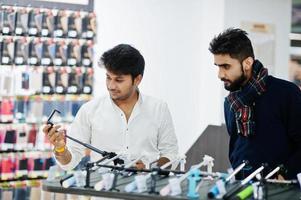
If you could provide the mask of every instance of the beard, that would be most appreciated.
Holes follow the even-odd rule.
[[[241,76],[236,79],[232,81],[226,79],[222,79],[222,81],[226,81],[230,83],[228,85],[224,84],[224,88],[229,91],[232,92],[239,90],[243,85],[243,83],[247,80],[247,76],[244,73],[242,67],[241,68],[242,73]]]
[[[131,88],[127,91],[126,92],[122,92],[118,90],[108,90],[110,94],[111,99],[115,101],[123,101],[128,99],[136,90],[136,88],[134,87],[132,88]]]
[[[247,78],[243,73],[241,76],[228,85],[226,85],[225,83],[224,88],[227,90],[231,92],[233,92],[240,89],[243,84]]]

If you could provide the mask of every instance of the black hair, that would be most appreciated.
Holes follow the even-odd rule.
[[[213,54],[229,54],[231,58],[237,59],[241,62],[248,57],[252,57],[254,60],[254,54],[252,45],[250,40],[247,35],[248,35],[246,31],[236,28],[230,28],[225,30],[225,31],[214,37],[210,43],[209,47],[209,51]]]
[[[100,59],[100,63],[103,64],[106,69],[111,72],[120,75],[131,75],[133,80],[136,77],[141,74],[143,77],[145,62],[143,57],[138,50],[131,46],[127,44],[119,44],[111,49],[103,53],[103,54]]]

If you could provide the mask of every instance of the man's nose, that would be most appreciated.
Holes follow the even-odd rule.
[[[225,73],[223,69],[221,68],[219,68],[218,73],[218,78],[221,79],[225,78]]]
[[[116,83],[115,85],[114,81],[108,81],[107,86],[109,90],[113,90],[116,89]]]

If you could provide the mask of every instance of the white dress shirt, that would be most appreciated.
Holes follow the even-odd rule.
[[[145,156],[141,159],[145,164],[161,157],[166,157],[171,160],[176,158],[178,154],[178,146],[171,115],[166,103],[152,97],[139,93],[139,97],[127,122],[126,117],[122,110],[115,104],[109,96],[96,98],[84,104],[79,110],[69,130],[67,130],[67,134],[79,140],[89,144],[104,151],[120,153],[121,151],[133,160],[141,155]],[[72,156],[71,161],[66,165],[59,165],[66,170],[74,169],[84,155],[84,147],[68,139],[67,140],[67,146]],[[102,156],[92,151],[91,156],[91,161],[98,161]]]

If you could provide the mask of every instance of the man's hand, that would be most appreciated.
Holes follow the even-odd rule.
[[[169,162],[170,160],[168,158],[164,157],[160,157],[158,161],[157,160],[157,165],[160,167]],[[171,168],[170,166],[169,168]]]
[[[54,126],[51,129],[51,125],[47,124],[43,129],[43,131],[50,142],[54,147],[55,151],[57,149],[64,149],[66,145],[65,138],[65,132],[62,130],[57,130],[62,127],[60,125]]]
[[[58,129],[62,127],[59,125],[52,127],[48,123],[43,129],[43,131],[50,142],[54,147],[54,151],[56,159],[63,165],[70,163],[72,156],[68,149],[66,148],[66,144],[65,131]]]
[[[145,167],[145,164],[140,160],[136,162],[136,167],[138,170],[145,169],[146,165]]]
[[[171,160],[167,159],[169,158],[164,157],[160,157],[157,161],[158,168],[159,167],[160,167]],[[136,166],[135,166],[138,170],[145,169],[146,165],[145,167],[145,164],[140,160],[136,162]]]
[[[285,178],[281,175],[280,174],[277,176],[277,180],[285,180]]]

